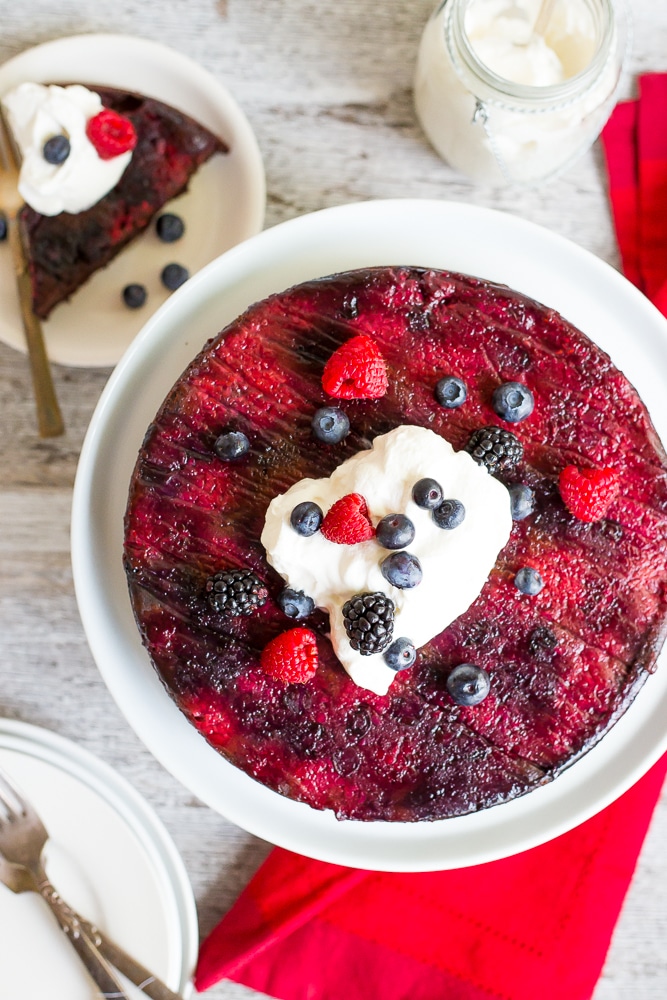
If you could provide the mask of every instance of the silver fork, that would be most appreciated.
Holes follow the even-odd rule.
[[[0,879],[12,892],[36,891],[44,898],[105,1000],[130,1000],[114,972],[114,968],[118,970],[153,1000],[181,1000],[181,998],[92,924],[79,915],[66,904],[49,880],[42,863],[42,851],[48,839],[48,833],[34,808],[25,798],[4,770],[0,769]]]
[[[25,333],[32,376],[40,436],[45,437],[59,436],[64,432],[64,424],[56,395],[40,322],[32,310],[32,297],[29,273],[18,221],[18,214],[23,204],[18,189],[18,161],[8,126],[0,107],[0,208],[6,212],[9,231],[9,238],[16,278],[22,320]]]

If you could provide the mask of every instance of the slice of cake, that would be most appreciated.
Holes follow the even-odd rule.
[[[275,791],[347,819],[399,821],[434,820],[494,806],[549,781],[599,741],[625,710],[656,663],[667,623],[667,467],[665,454],[638,394],[604,352],[553,310],[505,287],[462,275],[410,267],[384,267],[309,281],[256,304],[205,347],[172,389],[147,433],[132,479],[126,517],[125,563],[133,608],[147,650],[170,695],[207,740],[231,762]]]
[[[30,261],[34,313],[44,320],[58,303],[70,297],[92,273],[108,264],[123,247],[144,230],[164,204],[184,191],[197,168],[215,153],[228,150],[220,138],[183,113],[155,99],[108,87],[44,86],[27,83],[4,96],[3,102],[23,158],[20,189],[27,203],[20,213],[20,225]]]

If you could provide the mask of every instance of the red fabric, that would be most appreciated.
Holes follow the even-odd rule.
[[[595,988],[648,825],[667,771],[667,755],[641,781],[601,813],[569,833],[515,857],[469,869],[423,874],[385,874],[355,870],[315,861],[275,848],[231,909],[202,945],[195,982],[199,991],[226,977],[283,1000],[531,1000],[588,1000]]]
[[[628,792],[586,823],[545,845],[504,860],[462,870],[409,875],[368,872],[321,863],[275,848],[231,909],[202,945],[195,981],[200,992],[226,977],[282,1000],[536,1000],[590,1000],[667,771],[667,754]],[[611,205],[624,271],[667,314],[667,130],[663,126],[667,104],[667,73],[641,77],[639,100],[618,105],[603,133]]]
[[[639,79],[639,96],[637,100],[618,104],[601,135],[607,170],[609,195],[624,274],[640,288],[667,317],[667,130],[664,125],[667,108],[667,73],[644,74]]]

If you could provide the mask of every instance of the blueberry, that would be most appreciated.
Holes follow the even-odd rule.
[[[515,585],[520,592],[530,596],[534,596],[540,592],[544,586],[544,582],[539,572],[531,567],[522,567],[517,572],[514,578]]]
[[[376,537],[379,544],[386,549],[396,550],[406,548],[415,538],[415,529],[411,520],[401,513],[391,513],[381,519],[376,528]]]
[[[454,668],[448,676],[446,684],[450,695],[456,704],[468,707],[476,705],[485,699],[489,692],[490,686],[489,676],[485,670],[473,664],[463,663]]]
[[[312,432],[316,439],[328,444],[337,444],[346,437],[350,429],[350,421],[344,410],[333,406],[327,406],[316,410],[312,420]]]
[[[71,149],[70,143],[68,139],[65,135],[60,134],[51,137],[45,143],[42,150],[44,158],[49,164],[56,165],[60,165],[69,157]]]
[[[508,422],[515,423],[524,419],[532,413],[534,406],[534,399],[531,391],[524,384],[517,382],[508,382],[497,387],[492,396],[492,407],[497,415]]]
[[[4,212],[0,211],[0,242],[5,240],[7,238],[8,230],[8,225],[7,218]]]
[[[243,432],[237,431],[227,431],[220,435],[216,440],[214,444],[214,449],[218,457],[224,461],[234,461],[244,456],[250,449],[250,443],[248,438]]]
[[[393,670],[398,671],[411,667],[414,663],[416,659],[416,650],[414,645],[407,637],[401,637],[394,641],[383,654],[383,658],[386,664]]]
[[[439,506],[432,511],[432,517],[437,526],[441,528],[450,530],[459,526],[465,518],[465,507],[458,499],[448,499],[443,501]]]
[[[435,386],[435,397],[438,403],[444,407],[450,409],[454,409],[459,407],[467,400],[467,388],[462,380],[452,375],[441,378]]]
[[[145,304],[147,296],[147,289],[141,284],[133,283],[124,287],[122,293],[122,297],[125,304],[128,308],[135,309],[139,308]]]
[[[421,565],[417,557],[405,551],[393,553],[384,559],[380,565],[381,572],[385,578],[391,585],[401,589],[410,589],[418,585],[422,579],[422,570]]]
[[[174,242],[181,238],[185,230],[185,226],[181,217],[172,213],[165,213],[160,215],[156,222],[156,232],[159,239],[166,243]]]
[[[295,506],[290,515],[290,522],[293,529],[299,534],[305,537],[308,537],[316,533],[320,528],[323,518],[323,514],[322,510],[316,503],[309,501],[303,501]]]
[[[431,478],[423,478],[413,485],[412,497],[416,505],[423,509],[431,510],[440,505],[443,498],[443,492],[442,488],[438,482]]]
[[[161,273],[161,278],[162,282],[166,288],[172,291],[177,289],[189,279],[189,271],[183,266],[177,263],[170,263],[164,267]]]
[[[290,618],[295,619],[300,619],[309,616],[314,610],[315,606],[313,600],[301,591],[297,591],[291,588],[286,588],[278,595],[277,602],[284,614]]]
[[[534,492],[530,487],[524,484],[519,483],[508,485],[511,505],[511,515],[514,520],[522,520],[531,514],[534,509]]]

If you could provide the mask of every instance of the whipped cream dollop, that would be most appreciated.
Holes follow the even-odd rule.
[[[463,614],[479,594],[511,532],[512,522],[508,490],[465,452],[455,452],[449,443],[427,427],[401,426],[375,439],[372,448],[358,453],[338,466],[328,479],[304,479],[270,502],[261,539],[269,561],[291,588],[302,591],[330,613],[331,641],[339,660],[357,685],[385,695],[396,674],[385,662],[382,653],[364,656],[350,647],[341,610],[348,598],[363,592],[382,592],[391,598],[395,606],[394,639],[407,636],[418,649]],[[350,493],[359,493],[366,499],[372,524],[391,513],[405,514],[415,526],[415,538],[406,550],[418,558],[424,574],[420,583],[411,589],[399,589],[387,583],[379,566],[390,553],[374,539],[350,545],[332,543],[319,531],[305,538],[292,529],[289,516],[298,502],[315,501],[325,514],[336,501]],[[442,486],[445,498],[462,501],[466,516],[459,526],[450,530],[438,527],[429,511],[416,506],[411,496],[414,484],[424,478],[433,478]]]
[[[26,203],[42,215],[53,216],[65,211],[74,214],[90,208],[118,183],[132,156],[129,151],[107,160],[102,160],[86,134],[86,123],[103,109],[100,96],[81,85],[49,86],[28,82],[18,86],[2,98],[13,134],[21,152],[22,161],[19,179],[19,190]],[[56,135],[66,135],[70,144],[70,152],[64,162],[57,164],[48,163],[43,152],[45,142]]]

